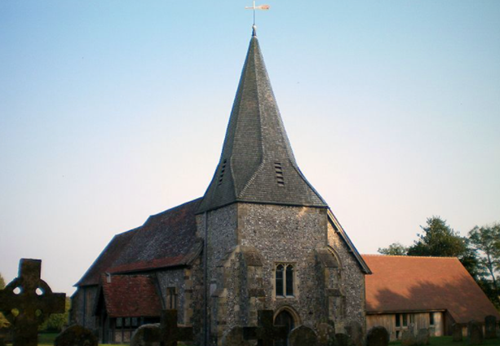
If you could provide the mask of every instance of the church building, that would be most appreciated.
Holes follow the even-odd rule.
[[[315,330],[321,322],[334,324],[337,334],[355,327],[365,331],[365,276],[370,270],[327,204],[302,173],[297,164],[280,115],[254,29],[229,121],[221,156],[212,180],[203,197],[149,217],[143,225],[115,236],[76,285],[71,315],[72,320],[97,332],[102,343],[128,343],[134,330],[142,324],[158,322],[161,309],[178,309],[178,323],[193,326],[196,345],[221,345],[223,337],[235,326],[257,326],[258,309],[274,310],[275,325],[286,325],[290,330],[302,324]]]

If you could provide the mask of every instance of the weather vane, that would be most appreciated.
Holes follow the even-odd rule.
[[[262,5],[256,6],[255,1],[256,0],[253,0],[253,6],[249,7],[245,7],[245,9],[248,9],[253,10],[253,27],[252,25],[253,31],[253,36],[256,36],[256,23],[255,19],[256,15],[256,10],[269,10],[271,6],[267,5]]]

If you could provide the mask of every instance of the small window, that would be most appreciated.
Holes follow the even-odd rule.
[[[166,301],[166,305],[167,309],[177,309],[177,291],[176,287],[168,287],[167,290]]]
[[[283,296],[284,294],[284,284],[283,280],[284,274],[284,266],[280,264],[276,268],[276,296]]]
[[[429,323],[432,327],[435,323],[434,316],[434,313],[429,313],[429,317],[430,321]]]
[[[293,297],[294,293],[294,264],[280,263],[276,265],[276,296],[281,297]]]
[[[294,279],[293,272],[293,265],[290,264],[286,266],[286,296],[293,296],[294,292],[293,291],[293,277]]]
[[[413,324],[415,323],[415,315],[413,314],[409,314],[410,323]]]
[[[123,319],[120,317],[116,319],[116,326],[117,328],[121,328],[123,324]]]
[[[126,317],[128,318],[125,318],[125,324],[124,322],[125,327],[130,327],[130,321],[131,323],[130,318]]]
[[[396,327],[400,327],[401,325],[401,316],[400,314],[396,314],[395,317],[395,325]]]
[[[406,314],[402,314],[402,324],[404,327],[408,326],[408,315]]]
[[[137,317],[134,317],[131,319],[131,323],[132,327],[138,327],[138,319]]]

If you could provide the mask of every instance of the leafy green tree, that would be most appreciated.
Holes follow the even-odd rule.
[[[388,248],[380,248],[379,247],[378,252],[382,254],[387,255],[403,256],[407,255],[408,250],[409,249],[400,243],[398,242],[396,243],[390,244]]]
[[[457,233],[438,216],[434,216],[427,219],[427,227],[420,226],[424,232],[418,235],[419,239],[408,249],[408,255],[413,256],[424,256],[447,257],[462,257],[467,251],[467,245],[464,239]]]
[[[5,287],[5,281],[1,273],[0,274],[0,289],[4,289]]]
[[[496,276],[497,276],[496,271],[500,270],[500,224],[495,224],[492,226],[474,227],[469,233],[469,243],[472,248],[479,253],[479,265],[483,270],[483,272],[490,276],[493,287],[496,292],[496,296],[500,294],[499,285]]]
[[[423,234],[416,234],[419,238],[413,245],[408,248],[408,256],[423,256],[446,257],[457,257],[473,277],[478,280],[480,276],[480,270],[476,252],[468,246],[468,240],[462,237],[456,232],[443,220],[438,216],[434,216],[427,219],[426,226],[420,226],[423,231]]]

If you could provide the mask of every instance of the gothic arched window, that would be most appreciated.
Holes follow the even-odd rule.
[[[275,284],[276,290],[275,292],[277,297],[292,297],[294,294],[294,265],[286,263],[280,263],[276,265],[275,272]]]
[[[281,264],[279,264],[276,268],[276,296],[283,296],[284,294],[284,266]]]

